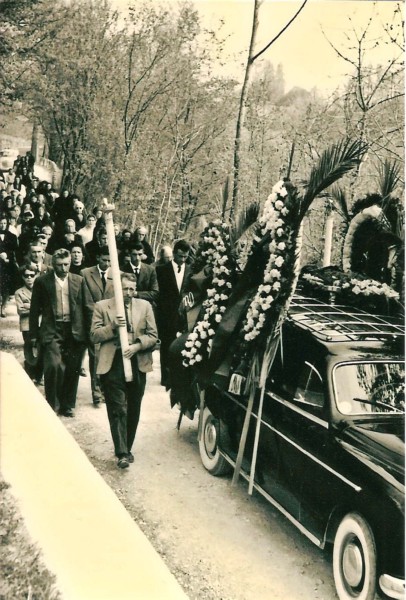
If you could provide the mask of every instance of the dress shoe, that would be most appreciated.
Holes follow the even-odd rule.
[[[122,469],[130,467],[129,466],[129,461],[127,457],[128,456],[122,456],[118,461],[117,466]]]
[[[129,463],[133,463],[134,461],[134,456],[130,451],[127,455],[127,459]]]
[[[83,377],[87,377],[87,375],[86,371],[84,367],[81,367],[79,373],[80,376]]]
[[[73,418],[75,416],[74,413],[73,409],[66,409],[62,411],[60,411],[57,413],[61,416]]]
[[[100,404],[101,404],[100,400],[94,400],[93,403],[93,407],[96,408],[100,408]]]

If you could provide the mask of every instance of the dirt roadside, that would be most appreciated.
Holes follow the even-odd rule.
[[[214,478],[206,472],[200,462],[197,439],[197,418],[193,421],[185,419],[178,433],[176,426],[178,414],[176,409],[170,410],[168,395],[159,384],[159,358],[157,354],[153,373],[149,377],[143,405],[139,430],[134,448],[135,462],[125,471],[116,468],[105,406],[95,410],[91,404],[90,377],[81,378],[75,419],[64,419],[65,425],[95,467],[114,491],[164,560],[192,600],[332,600],[336,598],[329,555],[318,550],[281,515],[259,496],[248,497],[246,483],[242,481],[232,488],[230,478]],[[13,340],[13,352],[21,360],[22,341],[14,306],[10,305],[7,319],[1,322],[2,336]]]

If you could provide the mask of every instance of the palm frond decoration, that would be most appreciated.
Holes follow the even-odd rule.
[[[232,244],[235,244],[250,227],[258,221],[260,210],[260,206],[259,202],[252,202],[252,203],[240,210],[236,215],[231,225],[230,235],[231,235]]]
[[[400,167],[398,163],[394,161],[385,160],[379,171],[379,177],[378,182],[382,199],[380,204],[384,217],[384,221],[383,225],[387,231],[398,237],[401,242],[403,239],[404,233],[403,206],[398,198],[393,197],[393,193],[400,181]]]
[[[404,239],[404,217],[403,206],[398,198],[389,197],[388,197],[382,201],[381,206],[382,212],[379,219],[382,229],[398,238],[401,243]]]
[[[341,187],[337,185],[333,185],[330,193],[332,198],[338,206],[342,214],[348,223],[350,221],[350,217],[346,195],[344,191]]]
[[[386,161],[381,165],[379,169],[378,182],[380,193],[383,199],[385,199],[391,195],[394,191],[400,180],[400,166],[396,161],[392,162],[388,160],[384,160]]]
[[[313,200],[324,190],[333,184],[342,177],[359,164],[363,156],[367,149],[367,145],[359,140],[352,140],[348,139],[341,142],[334,144],[323,152],[318,162],[312,169],[308,180],[306,184],[306,191],[301,203],[300,214],[300,220],[304,217]]]

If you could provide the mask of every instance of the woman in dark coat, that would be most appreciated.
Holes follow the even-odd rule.
[[[81,274],[81,270],[85,267],[85,260],[84,247],[80,244],[74,244],[70,250],[71,255],[71,259],[70,272],[79,275]]]
[[[17,236],[8,231],[8,221],[7,217],[2,215],[0,219],[0,297],[1,303],[0,316],[4,318],[6,315],[5,308],[11,294],[15,292],[16,270],[16,260],[15,256],[18,245]]]

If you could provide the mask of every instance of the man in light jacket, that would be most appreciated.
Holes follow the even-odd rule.
[[[131,450],[133,445],[139,420],[141,405],[146,383],[146,373],[152,371],[152,350],[157,342],[157,330],[151,304],[145,300],[134,298],[136,291],[136,277],[132,274],[122,274],[121,279],[126,317],[117,317],[115,298],[100,301],[95,304],[90,334],[90,338],[93,344],[100,344],[96,373],[100,376],[101,387],[104,393],[115,453],[118,459],[118,467],[125,468],[134,460]],[[118,331],[119,327],[127,327],[128,347],[124,353],[125,357],[131,360],[133,381],[126,382],[124,372],[123,360]]]

